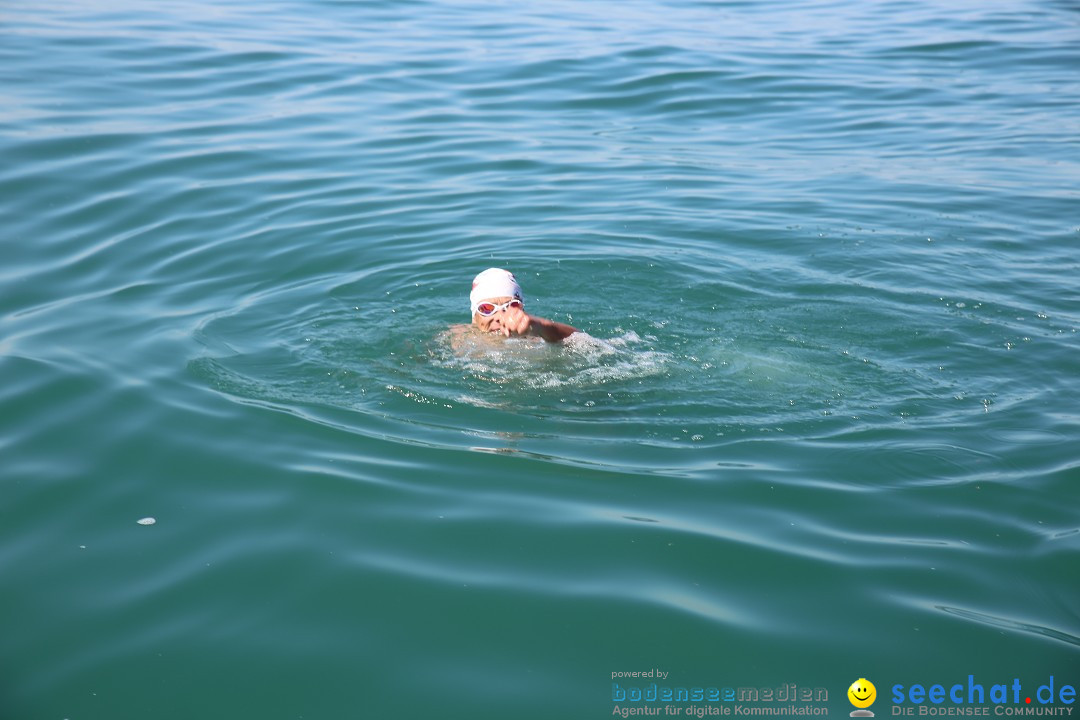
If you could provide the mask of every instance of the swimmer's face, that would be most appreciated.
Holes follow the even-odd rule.
[[[507,312],[521,313],[520,309],[507,307],[501,309],[489,316],[483,316],[478,313],[473,313],[473,323],[477,328],[483,332],[488,332],[501,333],[504,323],[507,319]],[[498,306],[510,301],[514,298],[510,296],[502,296],[498,297],[485,299],[484,302],[489,302]]]

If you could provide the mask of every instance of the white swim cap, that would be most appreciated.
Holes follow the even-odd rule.
[[[477,305],[484,300],[499,297],[511,297],[516,298],[523,303],[523,297],[521,289],[514,276],[510,271],[498,268],[490,268],[476,275],[473,281],[470,296],[471,311],[475,314]]]

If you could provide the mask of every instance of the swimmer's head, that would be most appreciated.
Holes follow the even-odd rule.
[[[502,313],[513,307],[523,307],[523,295],[520,287],[511,271],[498,268],[490,268],[476,275],[473,281],[470,296],[470,301],[473,323],[485,332],[497,329]]]
[[[470,296],[471,311],[475,316],[479,307],[484,301],[513,298],[523,303],[523,297],[521,289],[514,276],[510,271],[498,268],[490,268],[476,275],[473,281]]]

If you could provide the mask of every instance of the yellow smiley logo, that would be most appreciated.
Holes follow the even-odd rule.
[[[876,689],[874,685],[864,678],[860,678],[851,685],[848,690],[848,697],[853,706],[861,709],[866,708],[873,704],[876,698]]]

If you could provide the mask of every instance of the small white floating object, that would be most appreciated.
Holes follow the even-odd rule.
[[[138,520],[138,524],[146,526],[153,525],[156,523],[156,519],[152,517],[146,517]]]

